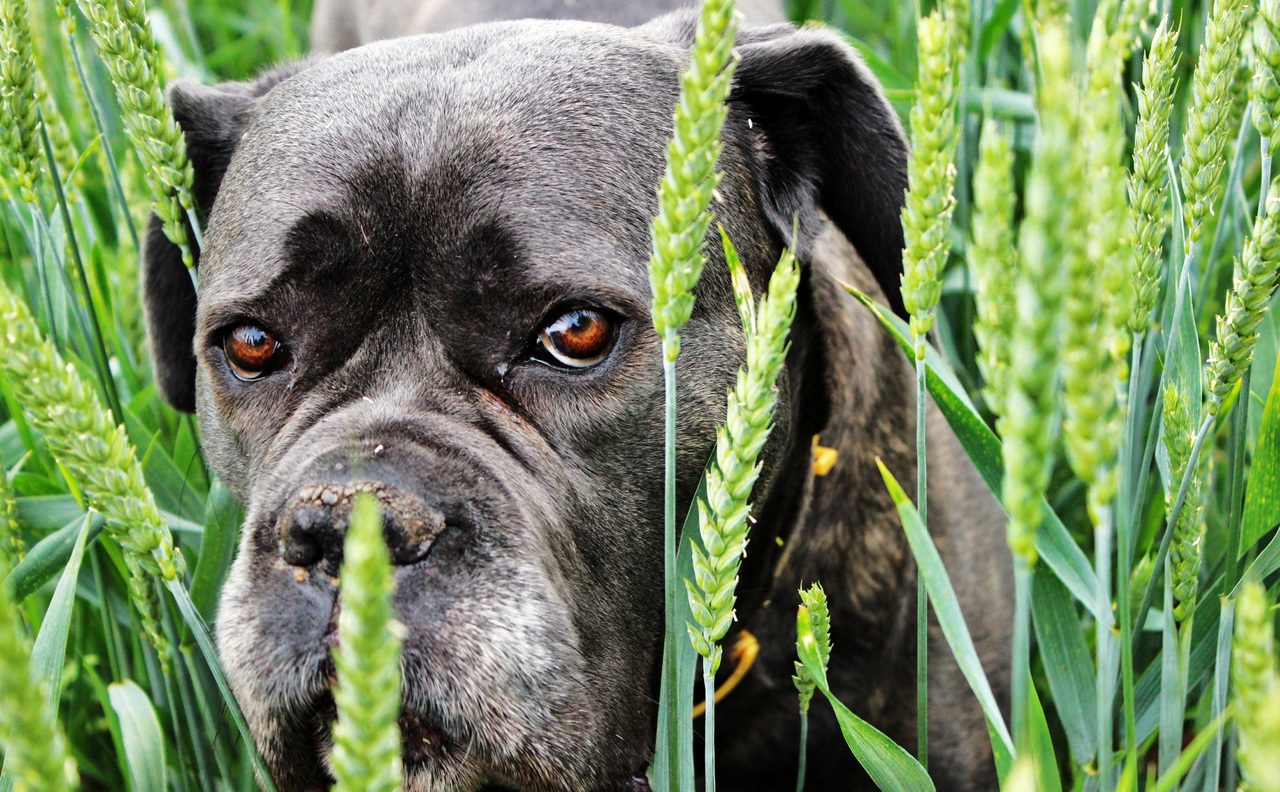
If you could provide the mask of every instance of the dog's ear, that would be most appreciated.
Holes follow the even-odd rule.
[[[858,54],[836,34],[819,28],[781,25],[742,30],[737,39],[741,60],[736,70],[730,101],[743,107],[764,148],[760,163],[761,194],[767,216],[783,239],[791,241],[795,219],[799,219],[798,249],[805,251],[819,230],[817,210],[821,209],[851,242],[899,315],[904,313],[900,292],[903,239],[900,216],[907,184],[907,144],[897,116]]]
[[[195,362],[193,347],[196,310],[196,292],[179,250],[163,233],[161,220],[153,213],[148,220],[142,251],[143,299],[151,360],[158,389],[165,400],[176,409],[192,413],[195,408]],[[268,72],[254,81],[206,86],[187,80],[174,81],[167,94],[176,120],[184,134],[187,152],[194,171],[194,194],[200,216],[208,217],[235,149],[248,124],[257,101],[275,85],[311,64],[305,62]],[[197,265],[199,253],[193,249]]]

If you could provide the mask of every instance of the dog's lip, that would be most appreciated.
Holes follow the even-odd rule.
[[[431,715],[420,711],[403,709],[396,722],[401,734],[402,760],[406,768],[434,763],[442,764],[457,760],[459,745]],[[331,752],[333,748],[332,730],[337,718],[336,702],[330,689],[321,694],[309,709],[318,722],[317,726],[326,734],[322,739],[323,751]]]

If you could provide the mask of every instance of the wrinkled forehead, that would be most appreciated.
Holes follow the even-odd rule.
[[[402,244],[411,236],[438,249],[465,247],[468,240],[499,228],[529,253],[530,261],[556,261],[565,267],[597,257],[644,257],[677,83],[680,52],[626,30],[599,25],[510,23],[375,44],[325,60],[276,87],[262,100],[234,156],[215,206],[201,275],[204,286],[226,300],[246,299],[287,269],[290,240],[322,219],[368,247]],[[636,286],[648,288],[641,271]]]

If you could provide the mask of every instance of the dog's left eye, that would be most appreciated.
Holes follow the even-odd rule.
[[[549,364],[579,369],[596,365],[607,357],[615,344],[617,333],[616,322],[603,312],[591,309],[582,308],[567,311],[546,326],[539,335],[535,357]]]

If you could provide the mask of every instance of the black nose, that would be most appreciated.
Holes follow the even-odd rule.
[[[302,487],[289,499],[278,522],[281,554],[284,561],[292,566],[307,567],[326,561],[336,571],[342,560],[344,540],[355,497],[360,492],[370,492],[377,500],[383,519],[383,531],[393,564],[404,566],[421,561],[445,526],[444,514],[438,509],[427,505],[413,493],[374,480],[341,484],[310,484]]]

